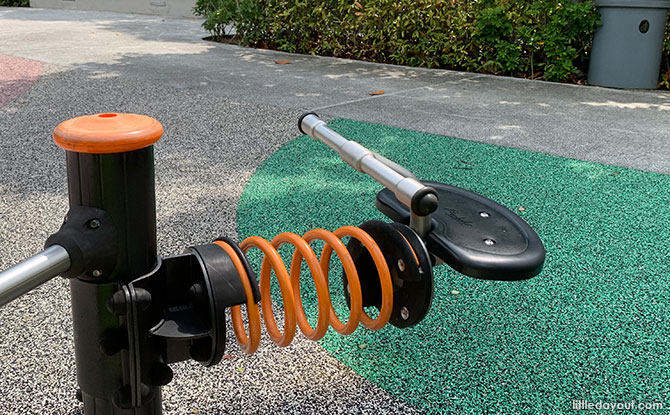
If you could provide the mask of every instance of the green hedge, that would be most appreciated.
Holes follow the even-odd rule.
[[[660,87],[664,89],[670,89],[670,23],[666,27],[665,39],[664,46],[664,50],[661,69],[661,78]]]
[[[441,68],[561,81],[578,81],[585,78],[591,41],[600,17],[591,1],[521,0],[481,0],[477,1],[455,0],[197,0],[195,14],[205,17],[204,27],[216,38],[225,37],[225,26],[235,24],[238,41],[243,45],[269,48],[293,52],[333,56],[413,66]],[[670,34],[664,57],[664,65],[668,64]]]
[[[4,6],[5,7],[29,7],[29,0],[0,0],[0,7]]]

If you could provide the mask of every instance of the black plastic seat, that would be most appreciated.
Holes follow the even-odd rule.
[[[454,269],[466,275],[477,278],[491,280],[521,280],[533,277],[540,273],[545,259],[545,247],[535,231],[522,219],[506,207],[476,193],[460,188],[437,182],[423,181],[422,183],[435,189],[439,196],[439,207],[432,217],[432,229],[425,239],[429,252],[439,258]],[[394,221],[409,225],[410,215],[409,209],[399,201],[390,190],[384,189],[377,195],[376,206],[380,211]]]

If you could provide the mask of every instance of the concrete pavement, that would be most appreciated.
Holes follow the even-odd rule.
[[[189,90],[209,96],[216,96],[298,110],[317,110],[325,116],[343,117],[480,141],[659,172],[669,172],[670,143],[667,139],[667,117],[670,110],[670,93],[659,91],[628,91],[523,80],[449,71],[429,70],[251,49],[202,41],[206,35],[196,19],[168,19],[159,17],[93,12],[27,9],[3,9],[2,14],[0,53],[33,59],[85,72],[88,77],[114,77]],[[291,65],[278,65],[273,62],[291,58]],[[385,95],[371,96],[367,93],[384,89]]]

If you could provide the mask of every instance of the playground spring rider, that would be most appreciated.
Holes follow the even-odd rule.
[[[331,130],[314,114],[305,114],[299,120],[300,131],[327,144],[355,169],[368,174],[387,187],[377,195],[376,207],[394,222],[368,221],[358,227],[344,226],[331,233],[317,228],[301,236],[284,232],[269,242],[253,236],[238,244],[225,236],[212,243],[188,248],[184,254],[165,258],[157,257],[154,187],[153,145],[164,131],[158,122],[146,116],[108,113],[75,118],[58,125],[53,134],[55,142],[66,151],[70,209],[60,230],[47,239],[45,250],[0,274],[0,307],[59,274],[70,279],[77,377],[86,414],[140,415],[161,413],[161,386],[172,381],[171,363],[192,359],[211,367],[223,358],[225,342],[225,310],[230,307],[236,336],[245,352],[254,353],[260,337],[260,301],[267,332],[280,347],[290,344],[297,325],[309,339],[319,340],[330,325],[341,334],[352,333],[360,322],[370,329],[379,329],[388,322],[402,328],[418,323],[428,311],[433,294],[432,267],[443,262],[465,275],[490,280],[520,280],[538,275],[544,262],[544,246],[534,231],[510,210],[477,194],[442,183],[418,181],[409,171]],[[350,315],[345,325],[335,315],[328,292],[328,269],[333,250],[344,266],[343,279]],[[300,299],[300,270],[303,259],[307,262],[316,287],[319,306],[316,328],[307,323]],[[278,279],[284,306],[284,333],[278,329],[272,312],[270,290],[271,268]],[[244,254],[254,247],[264,252],[259,284]],[[296,249],[288,270],[276,250],[282,244],[293,244]],[[326,241],[319,260],[308,245],[315,239]],[[249,324],[247,335],[240,313],[240,306],[246,304]],[[375,319],[368,317],[362,308],[372,306],[381,310]],[[340,239],[350,237],[346,247]]]

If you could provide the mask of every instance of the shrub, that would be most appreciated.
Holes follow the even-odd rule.
[[[477,28],[474,38],[480,49],[479,58],[480,69],[496,73],[512,74],[517,73],[533,77],[540,75],[549,80],[565,80],[574,75],[583,76],[583,69],[587,64],[587,54],[596,25],[599,21],[599,16],[590,2],[524,1],[512,1],[486,0],[478,3],[480,7]]]
[[[214,40],[221,41],[226,34],[226,28],[230,26],[236,20],[236,15],[237,5],[235,0],[198,0],[193,10],[194,14],[206,18],[203,23],[203,27],[210,32]]]
[[[0,0],[0,7],[4,6],[5,7],[29,7],[29,0]]]
[[[588,53],[595,28],[599,21],[599,16],[591,1],[523,0],[490,0],[468,1],[446,0],[197,0],[196,14],[205,17],[204,27],[216,37],[221,37],[227,24],[235,24],[242,45],[267,47],[292,52],[326,55],[414,66],[443,68],[563,81],[583,77],[588,61]]]
[[[666,25],[665,39],[664,42],[662,61],[661,70],[661,79],[659,87],[665,89],[670,89],[670,25]]]

